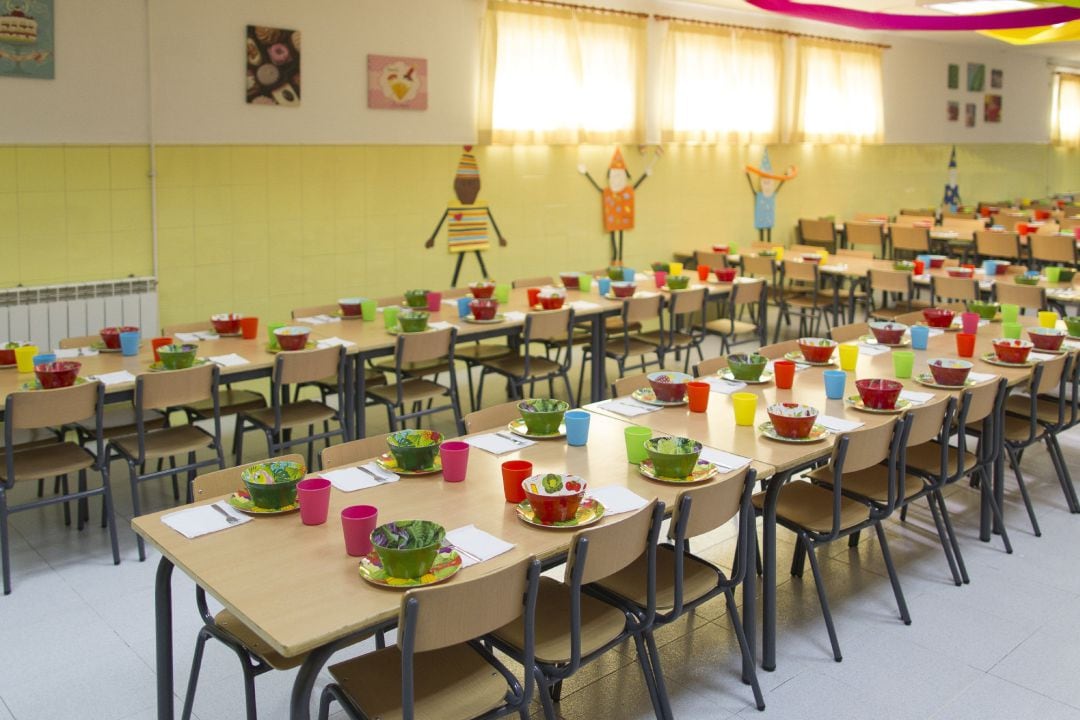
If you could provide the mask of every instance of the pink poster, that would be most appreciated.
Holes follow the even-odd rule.
[[[394,109],[427,110],[428,94],[427,59],[377,55],[367,55],[368,83],[368,107],[375,109]]]

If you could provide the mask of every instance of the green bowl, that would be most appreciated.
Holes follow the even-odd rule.
[[[1073,268],[1060,267],[1059,274],[1059,282],[1071,282],[1076,272],[1077,271]]]
[[[406,304],[410,307],[415,308],[427,308],[427,296],[429,291],[425,289],[414,289],[412,290],[407,290],[404,294]]]
[[[566,412],[570,406],[568,402],[562,400],[541,398],[542,399],[528,399],[520,401],[517,407],[530,435],[553,435],[558,433]]]
[[[620,281],[624,279],[624,275],[623,268],[619,266],[609,266],[607,271],[608,278],[614,281]]]
[[[741,381],[757,381],[762,374],[769,360],[763,356],[756,354],[734,354],[727,357],[728,366],[734,378]]]
[[[670,290],[681,290],[687,288],[690,280],[689,276],[683,275],[669,275],[667,278],[667,285]]]
[[[441,434],[437,431],[424,429],[408,429],[391,433],[387,438],[389,449],[400,469],[411,471],[424,470],[433,467],[435,458],[438,453],[442,438]]]
[[[913,271],[915,266],[913,261],[896,261],[893,265],[894,270],[899,271]]]
[[[652,462],[654,470],[659,476],[673,478],[684,478],[691,475],[696,465],[702,449],[702,444],[689,438],[681,437],[662,437],[651,438],[643,444]]]
[[[428,328],[429,314],[427,311],[412,310],[398,313],[397,320],[403,332],[423,332]]]
[[[1067,328],[1068,335],[1072,337],[1080,337],[1080,316],[1066,316],[1063,318]]]
[[[994,319],[1000,308],[1000,304],[982,301],[967,301],[967,308],[969,312],[977,313],[981,319],[990,320]]]
[[[412,579],[419,578],[429,572],[445,539],[445,527],[433,522],[424,520],[402,520],[378,526],[370,535],[372,547],[377,554],[383,568],[390,577]]]
[[[1037,275],[1033,276],[1017,274],[1014,279],[1016,284],[1032,286],[1039,285],[1040,279]]]
[[[651,269],[655,272],[665,272],[665,273],[669,271],[669,263],[656,262],[651,264]]]
[[[241,478],[255,507],[271,510],[278,510],[296,503],[296,485],[304,476],[306,469],[302,463],[291,461],[274,461],[276,462],[261,463],[244,468],[241,473]]]
[[[170,344],[158,348],[157,351],[162,367],[170,370],[190,368],[195,362],[198,346],[194,344]]]

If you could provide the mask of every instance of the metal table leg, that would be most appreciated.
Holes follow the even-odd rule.
[[[762,560],[763,564],[762,585],[763,608],[762,613],[762,668],[768,671],[774,671],[776,663],[776,507],[780,490],[787,478],[788,473],[774,475],[769,480],[763,510],[763,537]]]
[[[592,331],[590,341],[590,351],[592,363],[591,380],[592,385],[591,392],[591,402],[598,402],[606,398],[607,394],[606,363],[606,357],[604,352],[605,332],[604,316],[600,313],[595,313],[592,318]]]
[[[756,522],[749,522],[748,537],[743,538],[746,548],[747,566],[742,585],[743,610],[742,615],[742,621],[750,657],[750,663],[756,662],[756,632],[756,587],[757,583],[756,566],[757,535]],[[743,683],[750,683],[752,669],[744,659],[742,674]]]
[[[159,720],[173,720],[174,716],[173,647],[171,578],[174,564],[162,555],[157,569],[155,583],[155,613],[157,700],[158,709],[157,716]]]
[[[366,382],[364,370],[364,357],[362,353],[356,354],[356,361],[353,404],[355,417],[354,424],[356,438],[362,438],[366,437],[366,421],[365,404]]]

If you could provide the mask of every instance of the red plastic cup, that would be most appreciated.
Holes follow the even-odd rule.
[[[304,525],[319,525],[325,523],[327,519],[329,506],[331,482],[327,479],[318,477],[303,479],[297,485],[297,500],[300,505],[300,519]]]
[[[470,445],[462,441],[446,441],[440,445],[440,454],[442,465],[443,479],[448,482],[462,482],[466,477]]]
[[[533,474],[533,466],[531,462],[522,460],[511,460],[503,463],[501,467],[505,498],[508,503],[518,504],[526,498],[521,482]]]
[[[158,349],[163,346],[173,344],[173,337],[158,337],[151,339],[151,345],[155,362],[160,362]]]
[[[691,412],[702,413],[706,412],[708,406],[711,387],[708,383],[696,381],[687,383],[687,393],[689,409]]]
[[[710,269],[708,265],[699,264],[697,267],[697,272],[699,280],[703,282],[707,280],[710,272]]]
[[[796,366],[794,361],[783,359],[781,360],[775,360],[773,364],[774,380],[778,389],[790,389],[793,384]]]
[[[922,275],[925,270],[925,265],[924,261],[920,260],[915,260],[914,263],[913,273],[916,275]]]
[[[957,354],[961,357],[969,358],[973,356],[975,347],[976,335],[962,332],[956,335]]]
[[[971,312],[965,312],[961,314],[962,330],[963,333],[974,335],[977,333],[980,317],[977,313]]]
[[[241,334],[243,339],[256,339],[258,332],[258,318],[245,316],[239,320]]]
[[[539,303],[539,294],[542,288],[536,287],[532,287],[526,289],[527,295],[527,301],[529,306],[532,307]]]
[[[441,308],[442,296],[441,292],[433,291],[429,291],[427,295],[427,310],[432,313],[439,312]]]
[[[378,512],[374,506],[364,505],[354,505],[342,509],[341,518],[346,550],[347,554],[354,557],[366,556],[372,549],[370,539],[371,534],[377,526]]]

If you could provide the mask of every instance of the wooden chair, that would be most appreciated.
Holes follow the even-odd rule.
[[[999,280],[994,283],[992,295],[995,302],[1018,305],[1023,311],[1030,310],[1034,312],[1047,309],[1047,303],[1046,288],[1039,286],[1022,285],[1003,280]]]
[[[800,218],[798,222],[798,237],[801,244],[825,249],[831,253],[835,252],[837,245],[837,239],[835,225],[835,221],[830,219],[820,219]]]
[[[896,216],[892,224],[909,227],[916,225],[924,226],[928,224],[931,228],[936,222],[936,218],[933,211],[928,209],[923,210],[915,209],[908,209],[907,211],[903,210]],[[890,224],[890,235],[892,226]]]
[[[707,359],[694,366],[693,371],[694,376],[699,378],[716,374],[722,369],[729,366],[727,358],[723,356],[716,357]]]
[[[885,227],[884,223],[872,222],[848,221],[845,225],[845,234],[847,247],[853,249],[857,246],[869,246],[875,248],[871,253],[871,258],[876,253],[880,253],[879,257],[887,257],[887,239],[884,231]]]
[[[589,361],[602,362],[612,358],[617,364],[619,378],[625,375],[627,363],[633,359],[638,360],[633,364],[640,367],[643,372],[651,365],[662,366],[663,349],[656,344],[631,333],[625,332],[613,337],[609,335],[604,341],[604,356],[599,359],[592,358],[590,349],[587,345],[583,350],[577,392],[577,397],[581,398],[586,369]],[[642,326],[646,323],[656,323],[663,332],[663,321],[661,313],[661,296],[657,294],[650,297],[635,297],[624,300],[620,316],[622,327]],[[655,354],[655,360],[646,359],[649,354]]]
[[[975,212],[944,209],[942,212],[942,220],[944,226],[944,220],[949,219],[976,220],[978,219],[977,214]]]
[[[103,523],[108,526],[114,564],[119,564],[120,560],[105,443],[101,430],[104,404],[104,386],[96,381],[61,389],[13,392],[7,395],[4,407],[4,464],[0,472],[0,554],[2,565],[4,595],[12,591],[8,516],[15,512],[34,509],[47,505],[77,501],[78,530],[84,527],[84,506],[90,497],[101,495],[103,502]],[[16,438],[36,430],[60,427],[94,417],[94,451],[74,442],[57,442],[19,447]],[[51,477],[60,478],[62,494],[39,498],[19,505],[9,503],[9,494],[17,483],[42,480]],[[87,470],[100,472],[102,480],[101,486],[90,489],[87,485]],[[71,493],[67,475],[76,473],[78,477],[77,490]]]
[[[477,405],[481,405],[485,380],[488,374],[495,373],[504,377],[509,381],[514,398],[521,399],[524,385],[529,384],[532,396],[536,382],[547,381],[550,396],[554,397],[554,378],[562,378],[570,404],[575,405],[574,394],[568,376],[571,360],[571,352],[574,336],[574,310],[568,306],[558,310],[531,312],[526,315],[521,353],[480,363],[482,370],[477,391]],[[535,355],[530,352],[532,343],[539,343],[546,348],[557,348],[556,360],[549,359],[546,355]]]
[[[546,576],[541,578],[537,602],[534,672],[546,720],[554,720],[556,716],[553,702],[558,700],[562,681],[576,673],[582,665],[592,662],[632,637],[635,641],[637,656],[656,715],[662,718],[666,701],[659,699],[655,679],[661,672],[658,655],[651,658],[646,649],[646,634],[652,625],[656,607],[656,545],[663,514],[663,504],[655,499],[644,508],[624,516],[617,522],[604,524],[576,532],[571,540],[563,581]],[[638,560],[645,556],[646,568],[644,594],[647,599],[645,612],[640,614],[623,609],[583,591],[584,587],[611,576]],[[491,637],[494,646],[520,663],[526,660],[528,639],[526,623],[519,619],[496,629]]]
[[[848,248],[838,248],[835,254],[837,258],[850,258],[864,260],[873,260],[875,256],[873,251]]]
[[[390,430],[396,430],[405,425],[409,419],[416,419],[418,424],[421,418],[434,413],[450,411],[453,415],[456,428],[461,429],[461,414],[456,374],[450,371],[448,385],[413,376],[406,368],[443,362],[452,368],[455,355],[456,328],[450,328],[417,333],[401,333],[397,337],[394,359],[394,383],[366,390],[368,396],[386,407]],[[433,407],[433,401],[446,398],[448,403]]]
[[[294,401],[299,401],[301,390],[308,387],[314,388],[319,392],[321,401],[325,404],[336,392],[336,378],[328,377],[313,382],[298,384],[294,390]],[[294,320],[303,317],[311,317],[319,315],[333,315],[340,311],[340,306],[336,303],[292,309],[290,317]],[[368,365],[364,370],[365,387],[372,387],[385,384],[386,378],[383,371]],[[341,322],[356,322],[354,321],[346,321]]]
[[[910,257],[931,252],[930,245],[929,230],[925,227],[918,227],[897,223],[890,225],[890,239],[894,257]]]
[[[532,674],[539,645],[535,642],[541,567],[533,556],[473,579],[408,591],[402,596],[397,644],[330,666],[329,671],[335,681],[323,688],[318,717],[327,720],[333,700],[344,706],[349,717],[380,718],[445,718],[449,720],[472,718],[491,718],[514,713],[527,718],[533,691]],[[520,680],[477,639],[490,632],[511,625],[522,627],[519,660],[525,669]]]
[[[973,240],[975,233],[986,229],[986,225],[984,220],[977,218],[964,218],[944,217],[941,225],[943,229],[951,230],[957,233],[959,239],[969,240]]]
[[[328,446],[320,452],[320,464],[323,470],[346,466],[355,466],[380,455],[387,450],[386,440],[390,433],[386,433]]]
[[[920,208],[903,208],[899,210],[899,217],[913,217],[918,218],[921,220],[935,220],[936,210],[935,208],[924,207]]]
[[[512,284],[512,288],[516,289],[521,288],[526,288],[547,286],[555,284],[552,276],[540,276],[542,277],[537,277],[513,280]]]
[[[1021,249],[1019,237],[1016,232],[1005,232],[985,230],[975,233],[975,251],[978,262],[987,259],[999,258],[1016,262],[1021,259]]]
[[[868,294],[871,304],[869,315],[873,319],[889,320],[895,318],[899,315],[912,312],[916,308],[926,307],[927,303],[915,299],[915,291],[912,273],[905,271],[873,269],[868,270],[867,278]],[[874,292],[882,292],[882,303],[880,307],[872,300]],[[894,302],[892,306],[887,305],[890,294],[894,297]]]
[[[617,379],[612,386],[612,397],[623,397],[631,395],[635,390],[651,386],[648,380],[648,373],[642,373]]]
[[[683,372],[688,372],[692,352],[696,351],[700,360],[704,359],[701,347],[705,337],[706,304],[708,299],[707,290],[703,287],[670,293],[666,300],[667,321],[662,323],[657,330],[646,331],[639,334],[638,338],[657,347],[661,367],[666,367],[665,361],[668,354],[674,353],[677,361],[681,353],[686,352]]]
[[[800,350],[797,339],[786,341],[763,346],[758,349],[757,353],[771,360],[782,359],[788,353]]]
[[[699,250],[695,252],[695,267],[706,266],[712,271],[718,268],[724,268],[728,266],[728,259],[726,254]]]
[[[312,468],[314,442],[339,436],[344,439],[345,429],[341,414],[345,405],[344,392],[345,354],[343,346],[281,352],[277,354],[272,373],[271,407],[240,413],[237,424],[236,463],[241,464],[243,456],[243,435],[249,430],[260,430],[266,435],[269,455],[279,454],[296,445],[308,443],[307,466]],[[309,399],[291,403],[283,402],[283,387],[324,379],[335,375],[338,379],[337,408],[323,402]],[[307,435],[295,436],[294,432],[306,427]],[[320,423],[325,426],[322,432],[315,432],[315,426]],[[329,422],[337,423],[337,429],[327,429]],[[382,388],[372,388],[368,393],[373,393]]]
[[[981,299],[979,282],[973,278],[964,278],[933,275],[931,279],[931,301],[934,305],[938,305],[945,301],[961,301],[965,302]]]
[[[1076,228],[1080,227],[1080,217],[1063,217],[1059,223],[1061,232],[1075,232]]]
[[[773,339],[775,343],[778,339],[782,319],[790,326],[791,315],[795,314],[799,319],[798,333],[800,337],[818,334],[823,318],[828,329],[829,325],[827,313],[834,310],[833,298],[820,290],[820,273],[818,264],[789,260],[784,260],[781,267],[781,281],[782,293],[780,297],[779,313]]]
[[[490,430],[503,430],[512,421],[520,417],[521,413],[518,407],[519,400],[510,401],[469,413],[464,417],[465,433],[470,434]]]
[[[749,336],[741,342],[755,341],[761,344],[767,342],[768,333],[767,324],[767,284],[762,280],[755,282],[737,282],[732,285],[732,289],[723,302],[720,315],[717,319],[706,322],[704,327],[707,334],[719,335],[721,342],[721,353],[730,352],[733,345],[738,344],[740,336]],[[745,311],[751,320],[742,320]]]
[[[1010,232],[1014,231],[1017,223],[1021,222],[1025,222],[1029,219],[1027,215],[1022,213],[1006,213],[1001,212],[992,214],[992,221],[994,226],[1002,226],[1006,231]]]
[[[830,338],[836,342],[841,343],[858,340],[861,337],[870,333],[870,331],[868,323],[852,323],[846,325],[833,327],[830,331]]]
[[[925,317],[921,310],[898,315],[892,318],[893,321],[910,326],[919,323],[926,323]]]
[[[1078,255],[1075,238],[1053,235],[1045,235],[1037,234],[1029,238],[1029,251],[1031,260],[1038,265],[1043,266],[1060,264],[1074,267],[1080,264],[1080,259]]]

